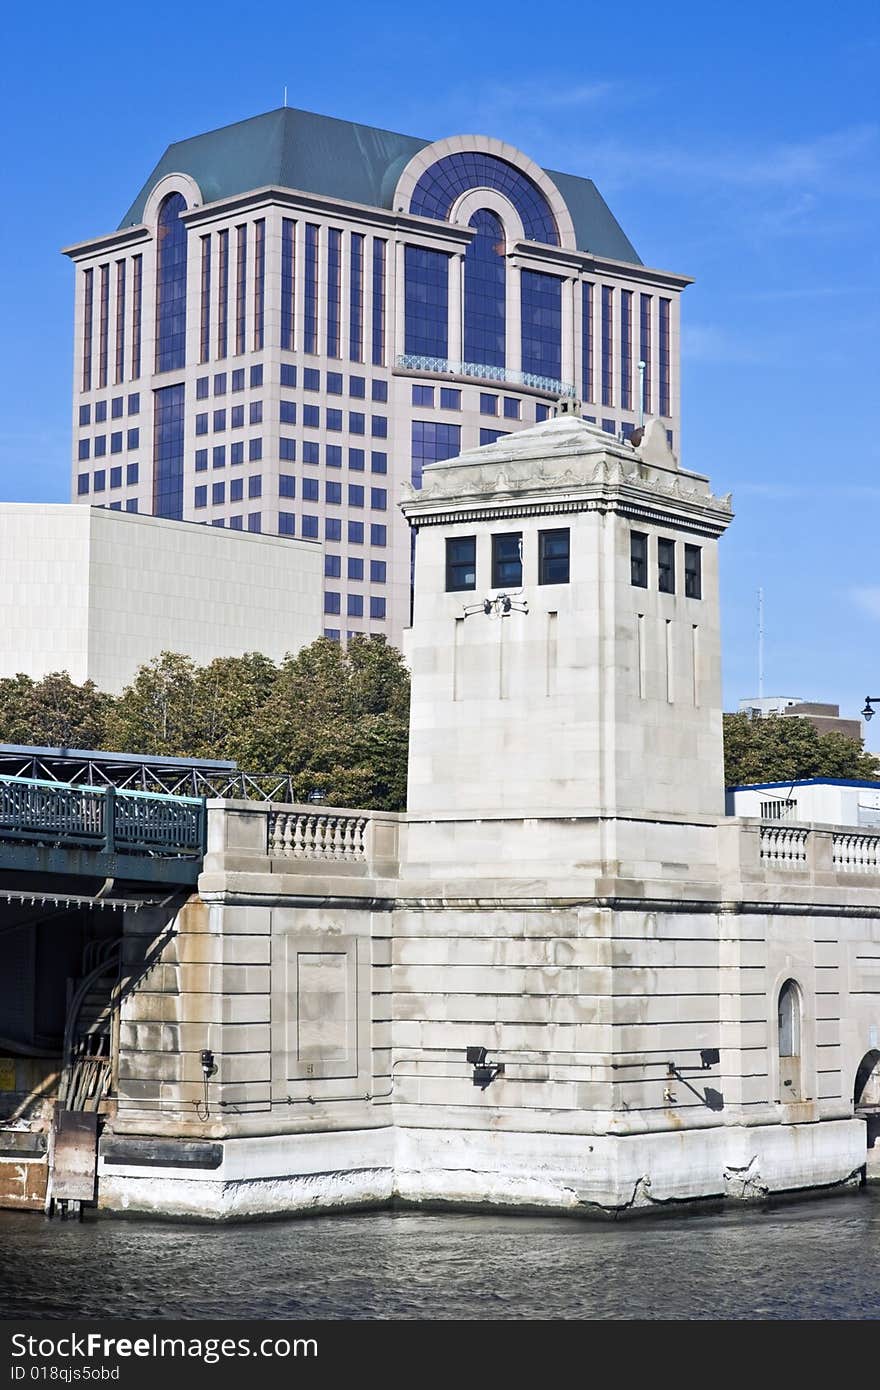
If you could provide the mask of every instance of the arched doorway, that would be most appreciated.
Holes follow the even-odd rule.
[[[875,1175],[880,1171],[880,1050],[874,1049],[865,1054],[856,1072],[853,1094],[854,1115],[865,1120],[866,1124],[867,1169]]]
[[[778,999],[778,1039],[780,1100],[784,1103],[796,1103],[803,1099],[801,1060],[802,1014],[800,990],[795,981],[789,978],[781,987]]]

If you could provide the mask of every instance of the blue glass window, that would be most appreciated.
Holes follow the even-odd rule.
[[[333,481],[327,481],[325,484],[325,499],[326,503],[336,505],[341,505],[342,499],[342,488],[341,483]]]
[[[327,467],[342,468],[342,447],[338,445],[327,445],[325,451],[325,463]]]
[[[435,391],[433,386],[413,385],[411,393],[411,400],[413,405],[422,406],[433,407],[434,403]]]
[[[364,577],[364,559],[357,557],[349,557],[347,563],[347,576],[349,580],[362,581]]]
[[[324,571],[325,577],[337,578],[341,577],[341,556],[334,554],[325,554],[324,565]]]
[[[386,616],[386,601],[384,597],[376,596],[370,596],[370,617],[373,619],[384,619]]]
[[[183,383],[156,390],[154,394],[154,511],[156,515],[172,519],[183,519],[184,421],[185,394]]]
[[[90,442],[88,438],[79,440],[78,447],[78,460],[87,460],[90,456]]]
[[[556,277],[524,269],[521,273],[522,364],[523,372],[558,380],[561,375],[561,280]]]
[[[320,407],[313,405],[307,404],[303,406],[303,426],[310,428],[320,428]]]
[[[134,485],[138,483],[139,479],[139,466],[136,461],[127,465],[126,472],[126,481],[127,485]]]
[[[263,368],[262,364],[255,364],[250,367],[249,381],[250,387],[254,389],[262,387],[263,383]]]
[[[211,235],[201,237],[201,293],[200,316],[200,362],[204,363],[210,361],[211,298]]]
[[[94,455],[96,458],[105,456],[106,452],[106,435],[99,435],[94,438]]]
[[[296,387],[297,379],[297,367],[293,364],[282,363],[280,369],[280,385],[288,387]]]
[[[279,456],[282,461],[294,461],[296,458],[296,441],[291,438],[282,436],[279,440]]]
[[[621,290],[620,356],[620,406],[624,409],[632,409],[632,339],[633,323],[632,318],[633,292],[626,290]]]
[[[327,286],[326,309],[326,356],[337,359],[340,355],[341,283],[341,253],[342,231],[331,227],[327,232]]]
[[[373,244],[372,285],[373,298],[372,307],[372,365],[383,365],[385,360],[385,261],[386,241],[374,237]]]
[[[360,376],[351,376],[349,379],[349,395],[354,398],[365,399],[365,378]]]
[[[385,561],[370,560],[370,583],[386,583],[386,576],[387,566]]]
[[[111,399],[111,419],[120,419],[123,415],[123,399],[121,396]]]
[[[339,614],[341,610],[341,597],[339,592],[329,591],[324,594],[324,612],[332,614]]]
[[[302,479],[302,496],[304,500],[313,501],[319,500],[319,484],[317,479],[311,478]]]
[[[460,453],[460,426],[435,422],[412,421],[412,432],[411,478],[413,486],[421,487],[423,467],[431,463],[453,457]]]
[[[139,392],[133,392],[128,397],[128,403],[127,412],[129,416],[139,414],[140,409],[139,396]]]
[[[135,449],[139,447],[139,428],[132,428],[127,431],[127,448],[130,450]]]
[[[352,233],[350,239],[350,292],[349,335],[349,359],[357,363],[363,360],[363,274],[365,237],[361,234]]]
[[[254,222],[254,257],[255,265],[253,350],[262,351],[264,344],[265,263],[265,219],[259,219]],[[261,368],[251,367],[251,386],[255,386],[254,371],[262,372]]]
[[[364,471],[365,463],[365,450],[357,448],[350,448],[348,454],[348,465],[351,470],[358,471]]]
[[[492,188],[506,196],[519,212],[527,239],[545,244],[558,246],[560,242],[555,218],[544,195],[534,182],[512,164],[491,154],[474,151],[465,151],[443,156],[422,174],[414,190],[410,204],[410,213],[447,221],[453,204],[462,193],[474,188]]]
[[[241,531],[243,528],[243,519],[241,515],[237,515],[229,517],[229,528]]]
[[[338,409],[328,408],[326,411],[326,427],[328,431],[341,431],[343,427],[343,411]]]
[[[138,255],[132,258],[133,282],[132,306],[131,347],[131,380],[137,380],[141,373],[141,326],[142,304],[142,256]]]
[[[582,392],[584,401],[591,403],[594,399],[594,385],[593,312],[593,285],[586,281],[582,287]]]
[[[365,434],[365,414],[357,412],[349,412],[349,432],[361,435]]]
[[[318,517],[313,515],[303,515],[301,526],[301,533],[304,538],[317,539],[319,534],[318,527]]]
[[[209,395],[209,377],[201,377],[196,380],[196,389],[195,394],[197,400],[207,399]]]
[[[459,410],[461,407],[461,393],[460,389],[454,388],[448,388],[440,387],[440,405],[441,409]]]
[[[247,350],[246,321],[247,292],[247,248],[248,230],[247,225],[241,225],[236,228],[237,237],[236,266],[236,354],[240,355]]]
[[[371,472],[375,474],[387,474],[387,453],[379,451],[373,451],[371,454]]]
[[[110,469],[110,489],[121,487],[122,483],[122,466],[117,466]]]
[[[642,406],[645,414],[650,415],[653,410],[652,400],[653,394],[652,365],[652,295],[640,294],[640,321],[639,329],[640,359],[644,366]]]
[[[242,477],[231,479],[229,487],[229,492],[230,502],[238,502],[243,500],[244,490],[244,481]]]
[[[616,436],[617,429],[615,419],[603,418],[601,422],[601,427],[604,432]]]
[[[380,488],[371,488],[371,509],[376,510],[387,510],[387,493],[386,489]]]
[[[329,517],[325,519],[325,540],[340,541],[342,537],[342,523],[340,518],[336,517]]]
[[[515,398],[504,397],[503,412],[505,418],[517,420],[520,418],[520,401]]]
[[[297,415],[295,402],[282,400],[280,403],[280,423],[295,424]]]
[[[371,397],[374,402],[387,402],[388,398],[388,382],[377,379],[372,381],[371,386]]]
[[[106,421],[107,415],[107,404],[106,400],[95,402],[95,423],[101,423]]]
[[[282,223],[281,268],[281,348],[291,352],[294,348],[295,298],[295,221],[285,218]],[[281,364],[281,385],[295,385],[295,366],[291,369],[294,375],[294,381],[285,381],[286,364]]]
[[[371,421],[371,436],[377,438],[387,438],[388,429],[387,428],[387,417],[373,415]]]
[[[218,235],[219,262],[218,269],[218,316],[217,339],[217,358],[221,360],[227,358],[228,346],[228,308],[229,286],[229,230],[224,228]]]
[[[359,521],[348,521],[348,539],[349,543],[358,544],[363,544],[364,540],[364,524]]]
[[[484,415],[497,415],[498,407],[498,397],[492,394],[481,393],[480,398],[480,413]]]
[[[261,497],[262,493],[262,480],[261,475],[253,475],[248,478],[248,497],[252,499]]]
[[[385,547],[387,543],[387,527],[383,524],[371,524],[370,531],[370,542],[371,546],[380,547]]]
[[[198,509],[203,508],[207,505],[207,485],[199,485],[194,490],[194,507]]]
[[[601,303],[601,334],[602,352],[601,375],[601,400],[603,405],[613,405],[613,351],[614,345],[613,322],[613,287],[602,286]]]
[[[213,429],[216,433],[226,430],[226,410],[223,408],[213,411]]]
[[[106,474],[104,469],[95,472],[93,476],[93,491],[103,491],[106,483]]]
[[[230,415],[230,423],[232,429],[244,428],[244,405],[238,405],[231,408]]]
[[[214,446],[212,460],[213,468],[217,469],[225,467],[226,459],[226,449],[223,444],[218,446]]]
[[[363,617],[364,607],[363,596],[359,594],[349,594],[347,597],[347,616]]]
[[[497,214],[482,208],[471,217],[468,225],[476,230],[476,235],[466,251],[464,262],[464,355],[467,362],[503,367],[505,363],[506,307],[506,240],[503,226]]]
[[[302,452],[303,462],[306,464],[313,464],[317,465],[320,461],[319,446],[316,442],[307,441],[303,443]]]
[[[238,441],[230,444],[230,465],[237,465],[242,464],[244,460],[244,445],[243,441]]]
[[[249,461],[259,461],[262,457],[262,438],[257,438],[249,440],[248,451],[248,457]]]
[[[93,283],[94,275],[93,268],[84,270],[83,338],[82,347],[82,371],[81,390],[86,391],[91,390],[92,380],[92,344],[93,322]]]
[[[342,373],[328,371],[326,375],[326,390],[328,394],[339,395],[343,395],[343,377]]]
[[[318,245],[319,227],[313,224],[306,224],[305,233],[304,338],[304,350],[309,353],[316,353],[318,348],[317,335],[318,303]]]
[[[449,256],[443,252],[437,252],[414,246],[405,246],[405,353],[446,359],[448,350],[448,274]]]
[[[251,401],[249,408],[249,423],[252,424],[262,423],[263,417],[263,408],[262,401]]]
[[[200,449],[195,451],[195,471],[203,471],[207,470],[208,464],[208,453],[207,449]]]
[[[536,422],[542,422],[548,419],[550,415],[550,407],[542,404],[536,404],[535,411],[535,416]]]
[[[257,533],[261,532],[261,513],[252,513],[248,515],[248,524],[247,528],[249,532]]]
[[[320,391],[320,370],[313,368],[305,368],[303,371],[303,389],[309,391]]]
[[[212,505],[218,505],[225,503],[225,482],[215,482],[212,486]]]
[[[89,494],[89,475],[87,474],[79,474],[77,480],[77,494],[80,496]]]
[[[296,498],[296,480],[295,475],[279,474],[279,496],[287,498]]]
[[[125,507],[126,512],[133,513],[138,513],[138,501],[136,498],[126,500]]]
[[[671,408],[670,393],[670,318],[671,300],[664,298],[659,298],[659,351],[658,356],[659,378],[659,415],[669,417]]]
[[[348,505],[360,508],[364,506],[364,486],[353,484],[349,484],[348,489]]]
[[[231,375],[231,389],[233,393],[242,392],[245,388],[245,373],[244,368],[234,369]]]
[[[179,215],[186,210],[186,201],[180,193],[171,193],[163,200],[159,212],[157,229],[156,322],[156,372],[180,369],[185,365],[186,326],[187,235],[185,226]]]
[[[295,514],[288,512],[279,512],[278,517],[278,529],[279,535],[295,535]]]
[[[492,429],[480,429],[480,446],[494,443],[498,439],[502,437],[507,437],[509,431],[504,431]]]
[[[208,433],[208,413],[200,413],[195,416],[195,435],[204,435]]]

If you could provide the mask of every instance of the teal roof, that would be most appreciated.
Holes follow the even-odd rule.
[[[285,187],[390,210],[395,186],[406,164],[419,150],[434,142],[286,107],[169,145],[119,225],[123,228],[141,223],[148,194],[160,178],[171,173],[187,173],[198,183],[206,204],[265,186]],[[640,265],[641,261],[591,180],[546,171],[559,189],[572,216],[579,249]]]

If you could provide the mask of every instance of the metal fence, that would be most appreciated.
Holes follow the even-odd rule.
[[[197,856],[204,854],[206,818],[205,804],[202,798],[123,790],[110,786],[66,785],[44,780],[0,776],[0,840],[28,841],[54,845],[99,848],[111,852]]]

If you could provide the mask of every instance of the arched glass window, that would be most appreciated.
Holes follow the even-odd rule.
[[[446,221],[453,205],[460,195],[474,188],[487,188],[496,190],[508,198],[521,216],[526,239],[549,245],[560,246],[559,231],[552,211],[544,195],[535,183],[512,164],[493,155],[475,151],[464,151],[441,157],[421,175],[411,197],[410,213]]]
[[[185,365],[186,335],[186,310],[187,234],[185,226],[179,215],[186,210],[186,201],[180,193],[171,193],[163,200],[159,212],[157,228],[156,303],[156,371],[161,372],[179,369]]]
[[[787,980],[780,990],[778,1006],[779,1052],[780,1058],[800,1057],[801,1037],[800,998],[797,986],[793,980]]]
[[[496,214],[486,209],[480,209],[470,219],[469,226],[477,232],[466,253],[464,263],[464,359],[469,362],[505,367],[506,242],[503,225]]]

